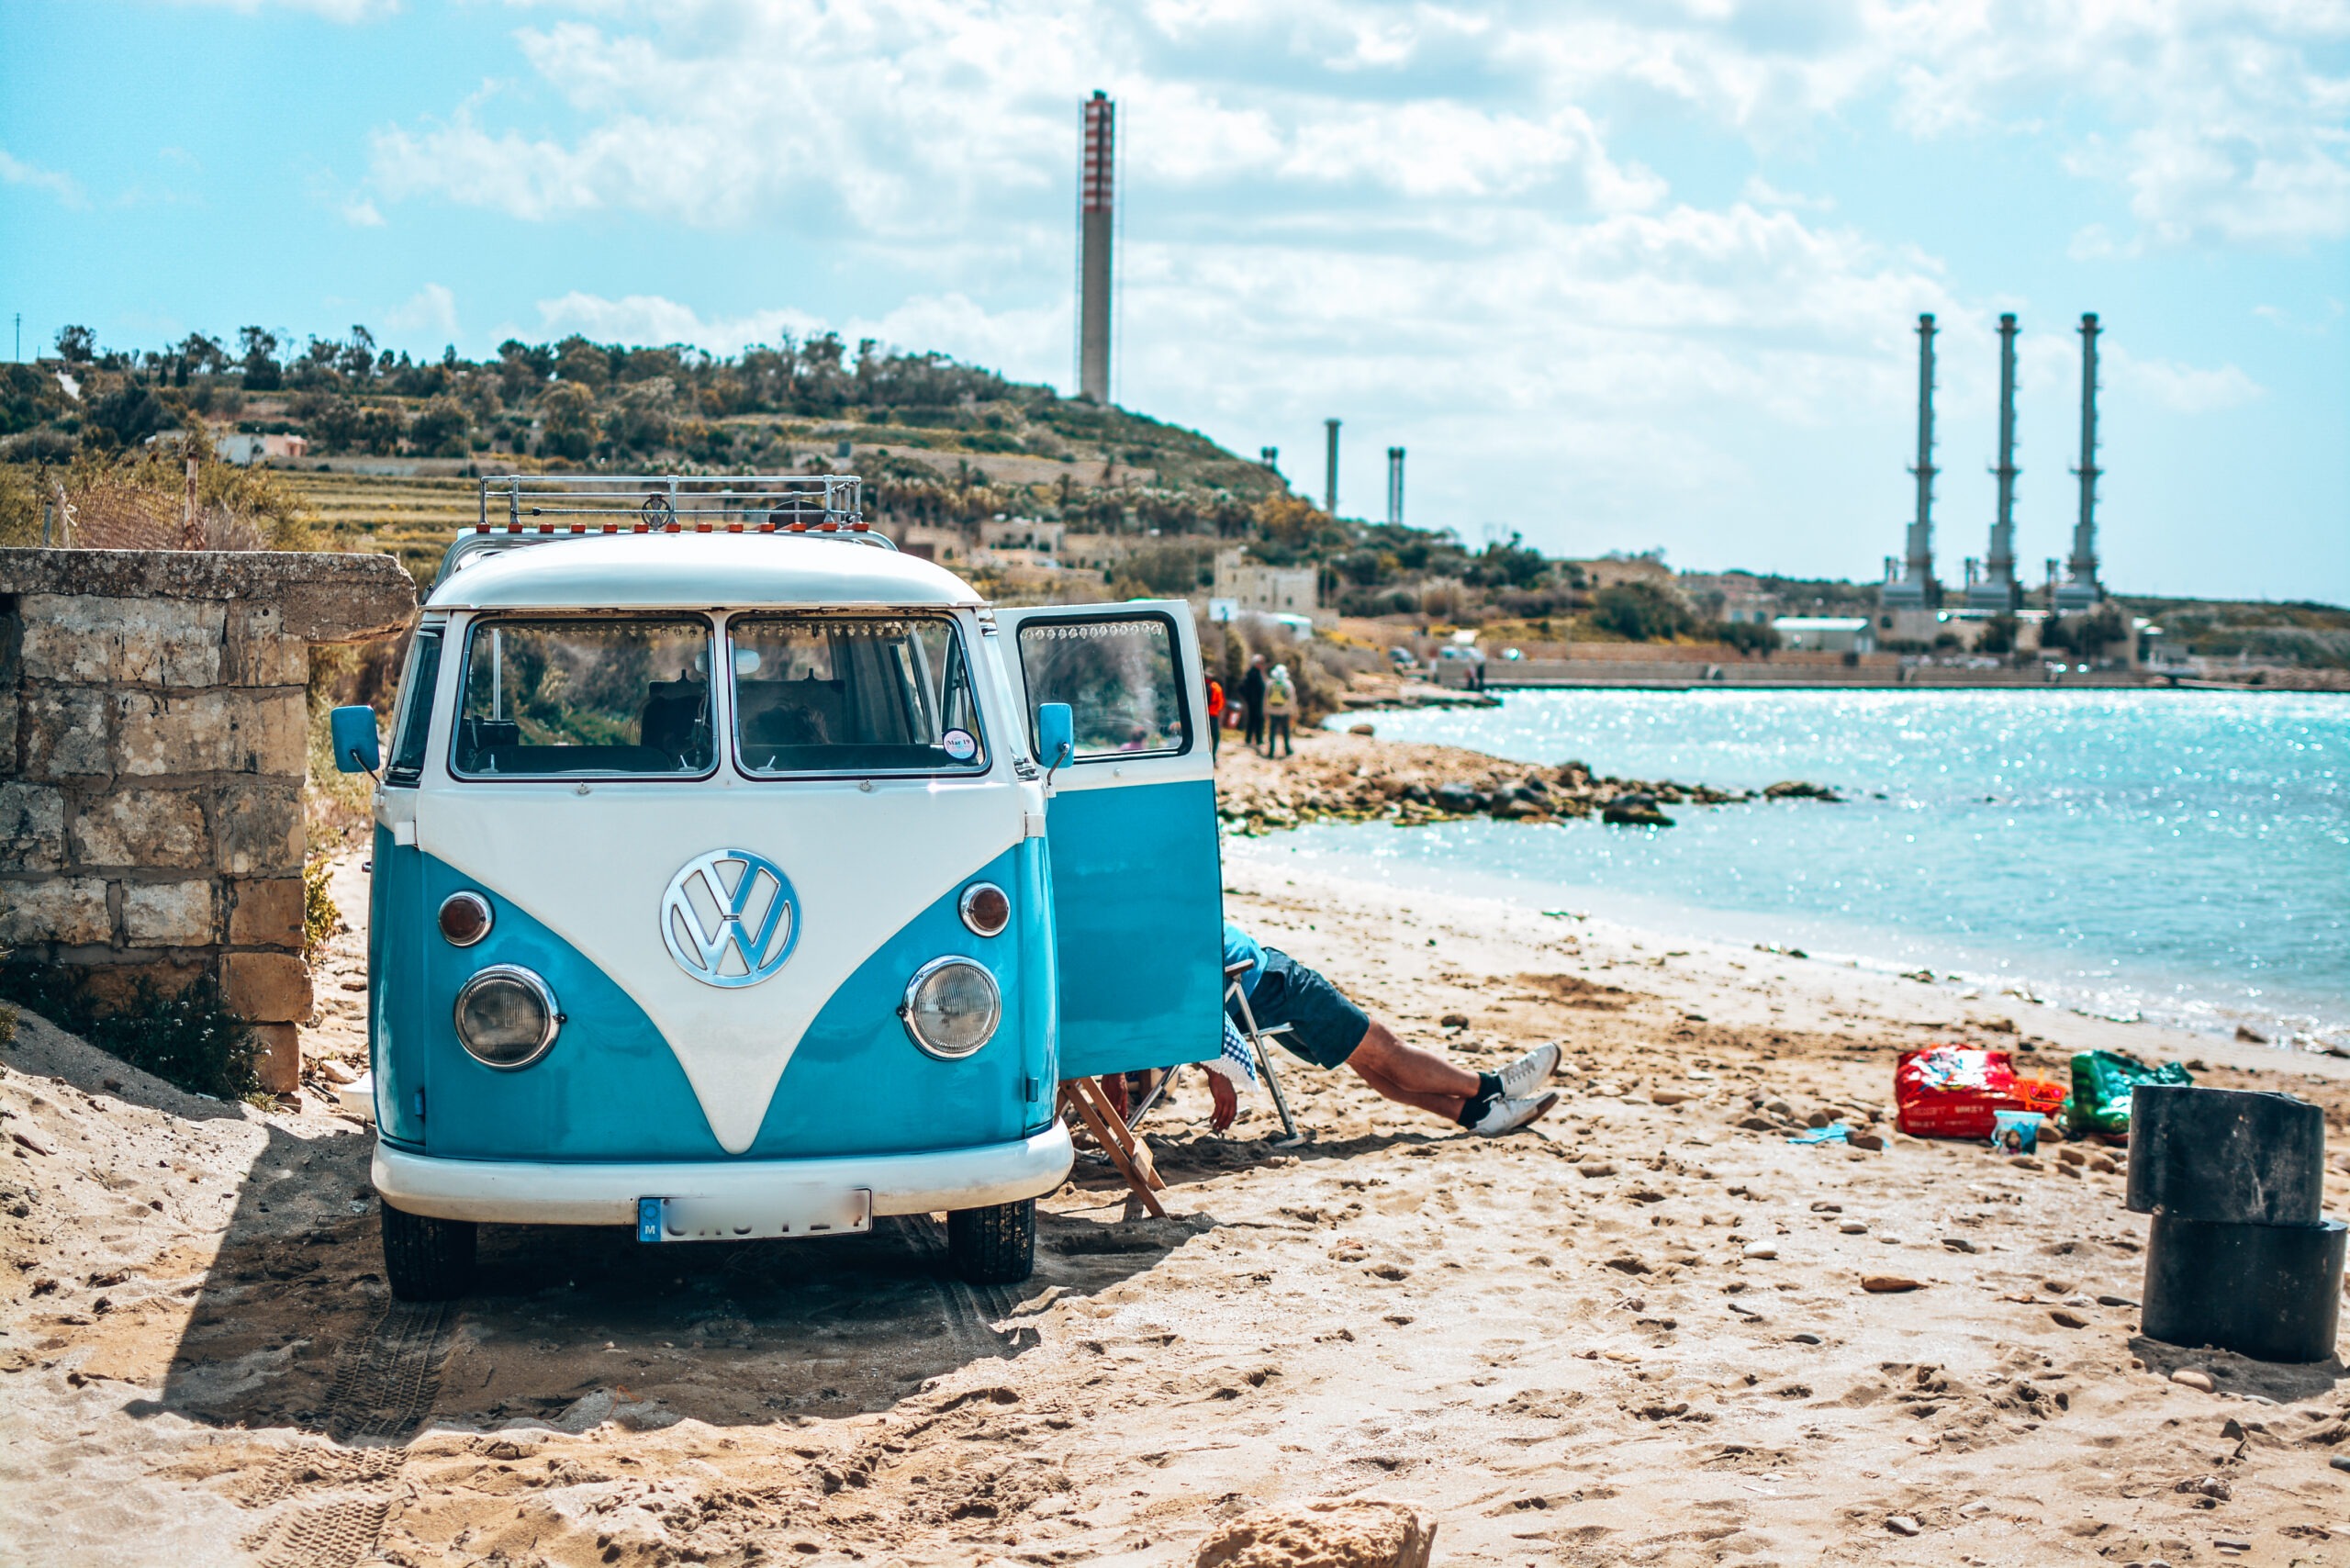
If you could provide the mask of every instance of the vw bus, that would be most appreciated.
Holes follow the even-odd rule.
[[[370,1089],[387,1279],[401,1298],[447,1298],[467,1288],[478,1224],[630,1226],[643,1243],[855,1235],[881,1215],[945,1213],[952,1265],[974,1282],[1024,1280],[1032,1270],[1035,1200],[1064,1181],[1073,1155],[1055,1106],[1060,1079],[1194,1060],[1216,1048],[1220,999],[1220,881],[1211,765],[1194,621],[1181,601],[998,610],[951,571],[897,549],[862,519],[856,478],[830,476],[723,478],[491,477],[482,480],[480,518],[448,551],[416,631],[386,750],[364,707],[334,714],[338,764],[376,773],[369,961]]]

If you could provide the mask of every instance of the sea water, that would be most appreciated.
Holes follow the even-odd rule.
[[[2107,1015],[2227,1030],[2242,1025],[2277,1041],[2350,1047],[2350,696],[2178,692],[1578,691],[1513,692],[1496,708],[1347,714],[1334,724],[1371,719],[1382,738],[1446,743],[1536,765],[1579,759],[1604,775],[1751,789],[1789,778],[1828,784],[1847,800],[1668,807],[1672,829],[1612,828],[1592,820],[1532,827],[1476,818],[1423,827],[1320,823],[1235,849],[1244,855],[1294,854],[1395,883],[1501,885],[1528,902],[1612,915],[1653,927],[1831,955]]]

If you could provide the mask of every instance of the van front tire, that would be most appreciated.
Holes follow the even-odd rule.
[[[1033,1273],[1035,1228],[1035,1206],[1034,1198],[1014,1203],[948,1213],[947,1220],[949,1260],[961,1279],[972,1284],[1009,1284],[1026,1281]]]
[[[386,1276],[392,1294],[400,1301],[443,1301],[464,1296],[470,1285],[475,1266],[476,1226],[473,1222],[441,1219],[409,1214],[385,1204],[382,1208],[382,1240]]]

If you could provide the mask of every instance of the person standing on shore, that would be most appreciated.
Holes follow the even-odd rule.
[[[1253,656],[1240,681],[1238,690],[1245,722],[1244,743],[1254,748],[1263,738],[1266,682],[1266,657],[1259,654]]]
[[[1287,1025],[1286,1031],[1270,1036],[1293,1056],[1326,1070],[1348,1066],[1383,1098],[1441,1116],[1481,1137],[1498,1137],[1528,1126],[1554,1109],[1561,1095],[1546,1086],[1560,1062],[1561,1050],[1554,1043],[1539,1047],[1495,1072],[1473,1072],[1432,1051],[1404,1044],[1383,1022],[1371,1018],[1320,973],[1277,949],[1265,946],[1229,920],[1224,925],[1224,966],[1230,981],[1225,1023],[1226,1056],[1246,1056],[1236,1045],[1241,1022],[1252,1022],[1260,1035]],[[1207,1072],[1214,1105],[1210,1125],[1218,1132],[1228,1129],[1237,1112],[1237,1096],[1225,1071]]]
[[[1295,688],[1284,665],[1275,665],[1268,677],[1264,700],[1265,725],[1265,756],[1273,757],[1276,740],[1281,745],[1283,756],[1293,755],[1291,734],[1292,721],[1297,705]]]

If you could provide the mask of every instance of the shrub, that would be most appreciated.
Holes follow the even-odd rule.
[[[1782,646],[1782,637],[1774,626],[1760,622],[1736,622],[1718,623],[1708,629],[1714,639],[1736,648],[1741,655],[1766,654]]]
[[[127,1005],[101,1011],[64,969],[54,966],[13,965],[0,969],[0,993],[34,1010],[106,1052],[183,1090],[231,1101],[258,1090],[256,1066],[261,1051],[243,1021],[225,1009],[214,980],[204,979],[175,995],[166,995],[142,978]]]
[[[1670,640],[1689,629],[1693,619],[1688,610],[1676,599],[1652,584],[1633,580],[1602,589],[1594,597],[1593,623],[1601,630],[1634,642]]]
[[[303,947],[305,961],[316,965],[321,957],[329,941],[346,928],[330,890],[331,861],[326,855],[312,856],[305,864],[303,878],[305,898]]]

